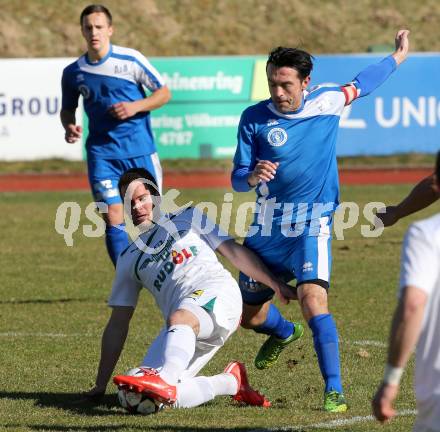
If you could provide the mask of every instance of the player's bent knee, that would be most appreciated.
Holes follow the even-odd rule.
[[[328,309],[327,302],[323,302],[322,299],[312,295],[307,295],[309,296],[305,296],[301,302],[301,307],[304,317],[308,320],[317,315],[326,314],[329,312]]]
[[[298,296],[302,311],[306,319],[310,319],[312,317],[320,314],[324,314],[328,313],[328,308],[327,291],[323,286],[312,283],[305,283],[298,286]]]
[[[199,320],[195,314],[185,309],[178,309],[172,313],[169,317],[167,321],[168,328],[174,325],[187,325],[191,327],[196,335],[198,335],[200,328]]]

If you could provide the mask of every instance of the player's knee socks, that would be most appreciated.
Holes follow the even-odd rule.
[[[141,364],[142,366],[149,367],[157,369],[161,369],[164,363],[164,352],[166,340],[167,332],[167,327],[163,327],[160,332],[152,342],[148,348],[148,349]]]
[[[116,267],[116,263],[119,256],[124,249],[128,247],[129,243],[129,238],[125,230],[125,223],[116,226],[108,225],[106,227],[106,244],[109,255],[115,267]]]
[[[281,339],[285,339],[293,333],[294,329],[294,324],[283,317],[278,309],[274,304],[270,304],[266,319],[264,323],[254,329],[258,333],[263,333],[269,335],[273,335]]]
[[[309,320],[308,324],[312,331],[313,335],[314,345],[318,360],[321,373],[325,381],[325,392],[335,390],[342,393],[342,386],[340,372],[340,364],[338,342],[338,335],[336,325],[331,314],[322,314],[316,316]]]
[[[164,352],[164,364],[160,374],[164,381],[171,385],[175,385],[183,371],[187,368],[195,352],[196,336],[192,328],[187,325],[180,324],[170,326],[167,333]]]
[[[236,379],[231,374],[224,373],[209,377],[202,376],[198,377],[185,379],[183,382],[177,384],[177,400],[174,406],[177,408],[189,408],[198,406],[211,400],[220,395],[235,395],[238,389],[238,385]]]

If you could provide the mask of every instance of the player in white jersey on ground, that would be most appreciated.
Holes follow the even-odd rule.
[[[345,85],[319,85],[309,89],[313,64],[311,54],[295,48],[279,47],[270,52],[266,68],[270,98],[247,108],[242,114],[238,131],[238,142],[232,175],[232,184],[235,191],[242,192],[255,188],[257,196],[257,210],[244,244],[258,254],[275,274],[288,280],[296,279],[299,301],[303,315],[312,331],[315,350],[324,383],[324,410],[331,412],[342,412],[347,410],[341,379],[337,328],[328,306],[328,293],[331,271],[331,235],[333,214],[339,203],[339,187],[336,154],[336,143],[340,117],[345,107],[359,97],[366,96],[382,84],[407,57],[409,45],[407,30],[400,30],[395,37],[396,51],[377,64],[369,66],[358,74],[353,81]],[[271,301],[274,292],[241,273],[240,286],[244,303],[242,326],[269,335],[257,354],[255,364],[258,369],[267,369],[276,363],[283,349],[303,334],[301,323],[293,323],[285,319]]]
[[[188,208],[176,214],[166,215],[160,213],[158,202],[160,198],[154,178],[145,169],[130,169],[122,176],[119,185],[121,194],[129,205],[133,223],[144,231],[121,255],[117,263],[116,274],[109,303],[112,308],[112,313],[103,335],[101,357],[95,386],[87,395],[91,397],[102,395],[118,360],[128,331],[128,327],[142,287],[147,288],[154,297],[166,323],[159,335],[151,345],[142,363],[145,367],[143,376],[116,376],[113,381],[120,386],[128,386],[135,391],[145,393],[166,404],[178,407],[191,407],[199,405],[219,395],[231,395],[237,400],[250,405],[269,406],[269,401],[249,386],[244,365],[238,362],[231,362],[222,374],[209,377],[195,377],[201,368],[212,358],[239,325],[242,309],[241,295],[236,281],[218,260],[214,250],[223,255],[241,271],[271,287],[285,303],[291,295],[291,288],[275,279],[260,260],[250,251],[238,244],[196,209]]]
[[[150,122],[150,111],[159,108],[170,100],[170,91],[157,71],[141,53],[133,49],[112,45],[110,39],[113,33],[111,12],[103,5],[89,5],[81,12],[80,21],[82,34],[87,44],[87,52],[77,60],[64,69],[62,79],[62,98],[61,121],[65,131],[65,140],[69,143],[75,143],[81,138],[82,132],[81,122],[77,123],[75,115],[77,109],[79,96],[83,96],[84,108],[88,118],[88,135],[86,145],[89,181],[95,201],[101,204],[99,208],[106,223],[106,244],[109,255],[114,265],[121,251],[129,245],[129,239],[124,228],[123,208],[117,186],[120,175],[131,167],[144,167],[153,174],[160,188],[162,183],[162,171],[156,149]],[[146,88],[151,94],[147,98]]]
[[[406,234],[402,250],[399,300],[392,323],[388,356],[388,362],[383,380],[373,400],[373,413],[381,423],[389,420],[396,415],[393,405],[399,390],[399,382],[405,366],[416,344],[415,389],[418,415],[414,426],[414,432],[440,432],[440,213],[432,217],[412,224]],[[440,184],[440,152],[437,156],[436,170],[437,188]]]

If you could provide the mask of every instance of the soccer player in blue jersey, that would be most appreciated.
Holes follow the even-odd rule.
[[[135,50],[112,45],[110,39],[113,33],[111,12],[103,5],[89,5],[81,12],[80,21],[82,34],[87,44],[87,52],[77,60],[64,69],[62,79],[62,98],[61,121],[65,131],[65,140],[69,143],[75,143],[81,138],[82,128],[76,121],[75,114],[78,104],[79,95],[82,95],[89,122],[89,133],[86,144],[89,182],[96,202],[105,203],[104,209],[100,206],[106,225],[106,246],[111,259],[115,265],[119,254],[130,244],[124,228],[123,207],[117,186],[120,177],[128,168],[143,167],[152,172],[160,188],[162,183],[162,171],[156,150],[150,122],[150,111],[159,108],[170,100],[170,91],[157,71],[142,54]],[[147,98],[146,87],[151,93]]]
[[[335,147],[340,116],[345,106],[357,98],[367,95],[384,82],[408,54],[408,30],[400,30],[396,36],[396,51],[377,64],[370,66],[358,74],[352,82],[343,86],[323,85],[308,90],[313,56],[299,49],[279,47],[270,53],[266,69],[271,98],[246,109],[242,114],[238,132],[238,142],[232,175],[232,187],[239,192],[256,188],[257,210],[244,244],[261,256],[270,269],[286,280],[297,279],[296,291],[303,315],[312,331],[315,349],[320,369],[325,382],[324,409],[330,412],[345,412],[347,407],[341,382],[337,328],[329,311],[327,297],[331,268],[331,238],[332,216],[338,204],[339,187]],[[260,369],[271,367],[288,344],[302,336],[304,328],[298,323],[288,322],[272,302],[273,291],[240,273],[240,286],[244,303],[242,326],[270,336],[256,355],[255,366]]]

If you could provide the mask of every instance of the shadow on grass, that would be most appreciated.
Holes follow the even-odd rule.
[[[101,399],[99,403],[95,402],[86,401],[77,393],[56,393],[52,392],[48,393],[40,392],[10,392],[0,391],[0,399],[27,400],[34,400],[36,406],[47,408],[50,407],[61,409],[85,416],[98,416],[121,415],[122,411],[119,412],[114,409],[119,406],[115,395],[106,395]]]
[[[223,428],[201,427],[187,427],[175,425],[148,426],[142,425],[125,425],[127,424],[113,425],[87,426],[73,426],[51,425],[26,425],[27,430],[38,431],[43,431],[66,432],[70,431],[87,432],[119,431],[136,430],[143,431],[170,432],[271,432],[273,429],[259,428]],[[16,424],[14,425],[3,426],[5,430],[14,431],[24,426]],[[283,429],[284,432],[306,432],[306,429]]]
[[[0,391],[0,399],[25,400],[34,400],[37,407],[60,409],[84,416],[112,416],[112,424],[95,426],[83,426],[35,424],[31,425],[27,424],[16,424],[2,425],[2,430],[13,431],[24,427],[28,430],[39,431],[46,431],[48,430],[57,432],[72,431],[84,432],[115,431],[135,430],[146,431],[146,425],[136,425],[124,423],[124,419],[131,416],[125,413],[119,406],[116,395],[105,395],[99,403],[81,400],[81,396],[77,393],[51,393],[29,392],[10,392]],[[254,427],[244,427],[218,428],[210,426],[202,427],[183,426],[174,424],[150,425],[147,430],[158,432],[248,432],[267,432],[271,429]],[[286,429],[286,432],[303,432],[303,429]],[[121,424],[115,424],[115,417],[121,418]]]
[[[7,304],[52,304],[76,302],[88,302],[92,300],[93,299],[81,298],[63,298],[59,299],[29,299],[21,300],[17,299],[5,300],[0,301],[0,305]]]

